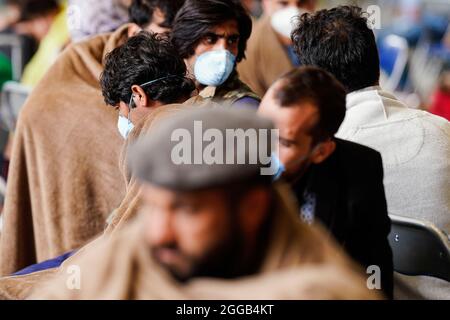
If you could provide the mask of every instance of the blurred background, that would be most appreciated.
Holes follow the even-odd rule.
[[[127,10],[130,0],[0,0],[0,174],[0,195],[4,195],[4,190],[11,144],[8,143],[14,131],[18,113],[29,92],[36,85],[64,48],[69,44],[99,33],[112,31],[127,21]],[[344,4],[360,5],[367,12],[377,38],[381,58],[382,86],[388,91],[392,91],[410,107],[423,109],[450,119],[450,0],[432,0],[324,1],[318,0],[318,8],[327,8]],[[242,0],[254,17],[258,18],[262,13],[260,0]],[[0,210],[2,201],[0,196]]]

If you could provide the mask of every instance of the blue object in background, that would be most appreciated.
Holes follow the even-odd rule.
[[[37,264],[32,265],[17,272],[12,275],[14,276],[20,276],[30,274],[36,272],[50,269],[59,267],[62,263],[76,252],[76,250],[74,250],[57,257],[53,259],[47,260]]]

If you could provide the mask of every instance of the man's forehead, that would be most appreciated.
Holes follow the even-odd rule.
[[[309,100],[300,101],[290,106],[281,106],[276,96],[278,92],[278,89],[281,83],[274,85],[263,100],[262,111],[271,117],[280,131],[280,136],[286,138],[293,139],[299,135],[309,133],[310,131],[316,124],[319,119],[319,113],[317,107]]]
[[[239,34],[239,30],[237,21],[235,20],[230,20],[221,24],[214,26],[209,29],[209,32],[214,33],[220,35],[225,35],[229,36],[230,35]]]

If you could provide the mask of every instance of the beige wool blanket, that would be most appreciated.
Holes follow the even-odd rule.
[[[263,97],[270,86],[281,76],[294,68],[292,63],[289,58],[286,50],[280,42],[276,33],[271,26],[270,17],[265,16],[261,18],[256,22],[250,38],[247,45],[246,58],[238,64],[237,70],[242,81],[248,85],[258,96]]]

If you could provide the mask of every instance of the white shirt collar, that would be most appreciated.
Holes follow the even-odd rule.
[[[351,118],[353,123],[376,123],[386,121],[401,108],[402,109],[407,107],[393,95],[382,90],[381,86],[373,86],[352,92],[347,95],[347,112],[352,114]]]

